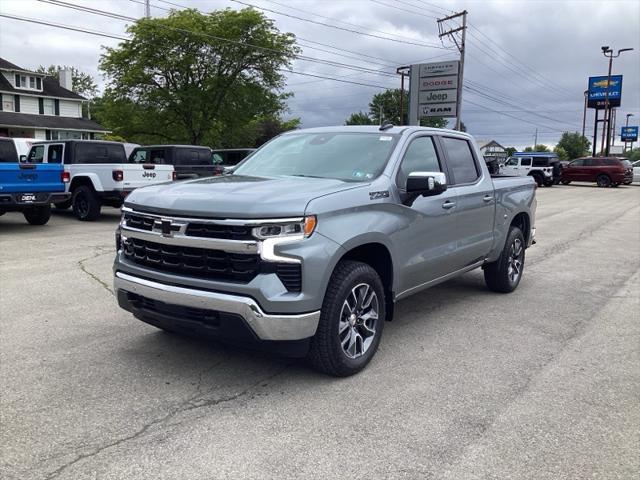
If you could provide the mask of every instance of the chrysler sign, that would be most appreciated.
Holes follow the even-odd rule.
[[[459,68],[459,61],[448,61],[446,62],[440,62],[425,64],[420,64],[420,76],[421,78],[433,76],[452,75],[457,75]]]

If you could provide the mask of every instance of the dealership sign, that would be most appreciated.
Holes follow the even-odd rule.
[[[638,130],[639,130],[638,126],[629,126],[621,128],[621,141],[626,142],[634,142],[638,141]]]
[[[458,110],[458,93],[459,83],[458,79],[459,69],[459,60],[413,65],[411,65],[409,111],[409,124],[419,126],[420,118],[429,117],[455,117]]]
[[[608,101],[610,107],[619,107],[621,104],[621,96],[623,75],[612,75],[610,79],[606,76],[589,77],[588,88],[588,107],[591,108],[604,109],[606,102],[608,91]]]

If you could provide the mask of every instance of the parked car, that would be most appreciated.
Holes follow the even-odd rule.
[[[125,201],[122,220],[116,236],[117,252],[114,267],[114,286],[119,305],[141,320],[166,330],[269,346],[290,354],[307,355],[317,369],[340,377],[356,373],[367,365],[378,347],[385,320],[392,320],[395,301],[479,267],[483,269],[488,288],[499,293],[515,291],[522,277],[526,250],[535,238],[535,184],[532,178],[491,177],[471,135],[447,129],[381,126],[319,128],[283,133],[259,149],[236,169],[233,175],[155,186],[134,191]]]
[[[555,153],[545,152],[516,152],[513,156],[509,157],[505,163],[501,168],[500,172],[505,175],[526,176],[532,176],[535,180],[538,186],[545,186],[549,187],[560,182],[561,176],[561,165],[559,159]]]
[[[632,182],[635,183],[640,183],[640,160],[636,161],[632,164],[633,171]]]
[[[626,173],[625,178],[623,182],[624,185],[628,185],[632,183],[633,181],[633,166],[630,160],[629,160],[625,158],[619,158],[619,159],[624,167]],[[630,176],[629,172],[631,172]]]
[[[561,182],[566,185],[573,181],[584,182],[595,182],[600,187],[616,187],[628,180],[633,178],[633,169],[624,165],[620,159],[612,157],[583,157],[575,160],[569,163],[562,171],[562,175]]]
[[[239,163],[256,150],[252,148],[240,148],[236,149],[220,149],[212,150],[212,157],[214,165],[219,165],[223,167],[225,173],[229,173],[233,171],[237,165]]]
[[[129,157],[129,161],[133,163],[144,164],[150,164],[173,165],[176,172],[176,179],[189,179],[219,175],[223,173],[223,167],[212,162],[212,155],[210,147],[183,145],[154,145],[152,146],[141,146],[134,149]]]
[[[65,200],[70,196],[65,191],[65,185],[69,180],[61,165],[30,164],[25,162],[20,162],[20,158],[25,156],[23,139],[0,138],[0,216],[8,212],[22,212],[27,222],[33,225],[43,225],[47,223],[51,214],[51,203]]]
[[[51,163],[62,164],[70,180],[66,189],[72,195],[70,200],[54,204],[58,209],[73,207],[73,212],[79,220],[90,221],[97,219],[103,205],[119,208],[128,194],[138,187],[174,180],[174,170],[172,165],[135,164],[129,163],[122,143],[90,140],[66,140],[58,141],[35,142],[29,152],[28,163]]]

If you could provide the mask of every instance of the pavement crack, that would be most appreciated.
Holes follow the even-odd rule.
[[[217,367],[222,361],[212,366],[200,373],[200,379],[195,394],[188,399],[180,403],[164,415],[144,425],[139,429],[133,433],[109,443],[96,448],[89,452],[78,455],[73,459],[49,473],[44,479],[51,480],[57,478],[66,470],[79,462],[96,456],[104,451],[142,437],[153,427],[167,422],[177,415],[182,413],[235,401],[245,396],[249,393],[256,387],[282,374],[291,364],[285,364],[282,368],[271,374],[258,380],[239,392],[218,398],[206,400],[202,398],[201,391],[202,376],[213,368]],[[178,426],[181,422],[174,424]]]
[[[77,262],[79,269],[105,289],[112,295],[114,295],[114,293],[110,286],[96,275],[87,269],[85,262],[99,257],[104,255],[113,253],[113,249],[106,250],[102,247],[96,247],[97,252],[93,255],[82,259]]]

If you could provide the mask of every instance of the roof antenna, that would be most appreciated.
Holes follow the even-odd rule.
[[[380,131],[385,131],[389,129],[394,127],[394,124],[388,121],[385,121],[379,128]]]

